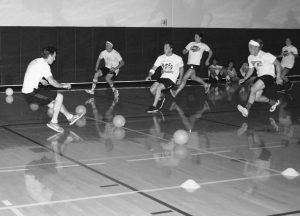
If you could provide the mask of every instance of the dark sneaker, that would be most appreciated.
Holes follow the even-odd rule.
[[[63,133],[64,131],[65,130],[61,127],[60,127],[58,123],[54,123],[50,122],[48,124],[47,122],[47,127],[48,127],[53,130],[59,133]]]
[[[165,101],[165,97],[163,97],[158,103],[157,105],[158,109],[161,109],[162,108]]]
[[[151,106],[145,111],[148,113],[154,113],[158,112],[159,109],[157,107]]]

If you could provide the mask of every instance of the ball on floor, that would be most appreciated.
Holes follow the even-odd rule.
[[[113,125],[116,127],[123,127],[124,126],[126,121],[124,117],[121,115],[116,115],[115,117],[114,115],[113,121]]]
[[[30,105],[30,109],[33,111],[37,111],[39,109],[39,105],[35,103],[31,103]]]
[[[179,145],[183,145],[187,143],[189,139],[189,135],[187,131],[181,129],[179,130],[178,130],[174,133],[173,138],[174,138],[174,142]]]
[[[6,99],[6,103],[11,104],[12,104],[14,100],[13,96],[7,96]]]
[[[117,140],[121,140],[125,138],[126,133],[124,129],[120,127],[116,127],[115,129],[114,127],[113,134],[113,138]]]
[[[78,105],[75,110],[76,114],[79,114],[84,113],[85,115],[86,111],[86,107],[82,105]]]
[[[77,120],[75,124],[79,127],[85,127],[87,123],[87,120],[84,115],[83,117],[78,120]]]
[[[6,95],[8,96],[12,96],[13,94],[14,93],[12,88],[7,88],[5,91]]]

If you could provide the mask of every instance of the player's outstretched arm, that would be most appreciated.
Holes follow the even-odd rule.
[[[213,54],[213,51],[210,49],[208,52],[209,54],[206,60],[205,65],[208,66],[211,58]]]
[[[61,88],[70,89],[71,87],[71,85],[69,84],[62,84],[56,81],[53,77],[54,76],[49,76],[51,77],[46,78],[50,85],[57,88]]]

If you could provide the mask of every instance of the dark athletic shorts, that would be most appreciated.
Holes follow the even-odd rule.
[[[109,68],[105,67],[101,67],[100,69],[102,72],[102,77],[104,77],[108,74],[112,74],[114,78],[116,75],[116,73],[115,72],[111,72]]]
[[[170,89],[174,87],[175,86],[177,85],[171,80],[167,78],[160,78],[156,81],[159,83],[163,84],[164,85],[166,89]]]
[[[192,64],[188,65],[189,70],[190,69],[194,69],[195,71],[199,70],[200,66],[201,65],[195,65]]]
[[[265,85],[265,88],[263,90],[263,95],[271,99],[276,99],[276,80],[273,76],[269,75],[264,75],[259,77],[258,77],[254,80],[254,84],[257,80],[262,80]]]
[[[51,91],[47,89],[42,89],[43,88],[39,89],[35,89],[34,92],[26,94],[24,92],[23,95],[26,101],[29,105],[35,103],[42,106],[45,106],[49,104],[56,99],[57,95],[57,92],[55,91]]]

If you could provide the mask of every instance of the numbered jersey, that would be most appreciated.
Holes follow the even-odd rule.
[[[273,55],[269,53],[267,53],[263,51],[259,51],[259,52],[256,56],[252,55],[251,54],[248,58],[249,68],[254,68],[258,71],[257,72],[258,77],[265,75],[270,75],[275,78],[275,70],[274,63],[276,59],[277,58]]]

